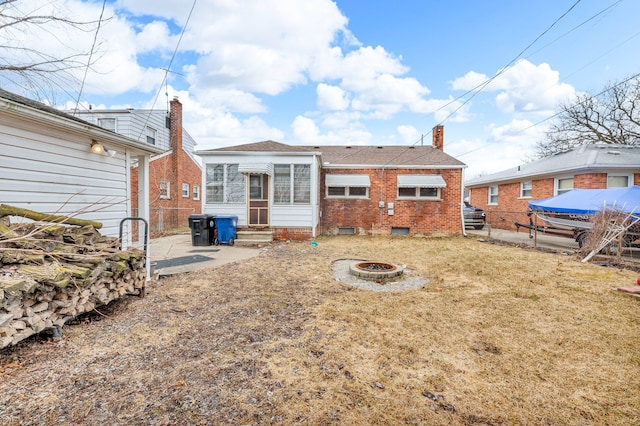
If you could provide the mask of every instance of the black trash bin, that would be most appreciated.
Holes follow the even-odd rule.
[[[194,214],[189,216],[188,220],[191,231],[192,243],[193,246],[207,246],[211,245],[211,242],[213,231],[210,227],[208,217],[207,215],[198,214]]]

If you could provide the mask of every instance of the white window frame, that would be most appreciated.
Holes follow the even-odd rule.
[[[327,186],[325,194],[326,198],[331,199],[341,198],[362,199],[369,199],[369,187],[359,186]],[[329,193],[331,188],[343,188],[344,190],[343,195],[330,195]],[[361,189],[365,189],[365,194],[352,194],[353,190],[358,190]]]
[[[273,205],[307,205],[311,204],[311,164],[274,164],[274,168],[273,201]],[[280,185],[275,180],[276,168],[284,169],[286,165],[289,166],[289,187],[288,185],[289,197],[283,197],[284,201],[279,200],[276,196],[276,185]],[[301,172],[305,172],[306,177]],[[285,176],[283,172],[281,176]]]
[[[192,191],[193,195],[193,200],[197,200],[196,201],[200,200],[200,185],[194,183]]]
[[[109,117],[105,117],[103,118],[98,118],[98,125],[103,128],[110,131],[117,132],[117,119],[115,118]],[[108,123],[112,123],[112,125],[105,125]]]
[[[441,188],[425,187],[421,187],[418,186],[414,187],[397,187],[397,200],[441,200]],[[423,190],[435,190],[437,194],[433,195],[422,195]],[[400,195],[401,189],[404,192],[413,192],[413,195]]]
[[[610,186],[609,178],[618,178],[625,177],[627,180],[627,185],[623,187],[626,187],[633,186],[633,175],[627,174],[607,174],[607,188],[616,188],[621,186]]]
[[[532,198],[532,181],[522,181],[520,184],[520,198]]]
[[[205,183],[206,187],[205,204],[238,204],[246,202],[246,187],[247,181],[246,176],[238,171],[239,163],[207,163],[205,166]],[[222,167],[222,181],[209,181],[209,168],[211,168]],[[215,188],[218,187],[221,191],[221,200],[214,200],[210,199],[209,189]]]
[[[182,183],[182,197],[185,198],[189,198],[189,184],[187,183]]]
[[[157,135],[157,130],[151,127],[147,126],[145,130],[146,137],[146,141],[147,143],[152,145],[156,145]]]
[[[446,183],[441,175],[425,175],[422,174],[418,175],[397,175],[396,199],[401,200],[442,200],[441,191],[442,187],[446,187]]]
[[[564,177],[558,177],[554,179],[554,195],[559,195],[574,189],[574,183],[575,185],[574,176],[566,176]],[[567,188],[563,189],[560,188],[560,183],[564,181],[568,181],[571,180],[571,188]]]
[[[161,179],[159,185],[159,198],[162,199],[170,199],[170,186],[171,182],[170,181],[165,179]]]
[[[488,187],[488,195],[487,204],[490,205],[498,205],[499,201],[499,186],[497,185],[492,185]]]

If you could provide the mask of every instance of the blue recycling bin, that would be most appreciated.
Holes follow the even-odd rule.
[[[214,218],[216,231],[216,236],[214,240],[214,245],[223,244],[233,245],[236,238],[236,234],[238,217],[230,215],[215,215]]]

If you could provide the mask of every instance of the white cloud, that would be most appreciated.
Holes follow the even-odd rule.
[[[359,124],[353,123],[337,132],[330,130],[323,134],[313,119],[301,116],[297,116],[291,126],[294,137],[297,143],[305,145],[365,145],[369,143],[371,139],[371,134]]]
[[[401,137],[404,145],[409,145],[413,144],[417,141],[421,139],[421,132],[417,130],[414,126],[408,125],[401,125],[396,128]]]
[[[498,72],[501,73],[484,87],[482,85],[490,79],[485,75],[470,71],[464,76],[456,79],[450,84],[454,90],[475,90],[480,86],[484,92],[500,92],[495,98],[496,106],[502,111],[508,113],[530,113],[549,114],[556,108],[559,103],[572,97],[576,90],[570,85],[560,81],[559,72],[554,70],[546,63],[535,65],[526,60],[519,60],[516,64]]]
[[[317,86],[318,107],[322,110],[343,110],[347,109],[350,103],[349,99],[344,90],[339,87],[322,83]]]
[[[197,51],[201,56],[196,64],[200,74],[191,78],[197,87],[214,86],[277,95],[297,84],[306,84],[307,71],[314,56],[327,49],[337,33],[345,29],[347,21],[334,3],[324,0],[310,0],[303,2],[292,0],[276,1],[250,0],[242,3],[224,2],[199,3],[185,35],[182,48]]]
[[[525,163],[529,155],[533,152],[536,142],[542,138],[545,128],[538,126],[533,126],[531,121],[514,119],[505,125],[490,125],[487,130],[489,135],[486,140],[460,140],[450,145],[445,144],[445,149],[450,154],[469,165],[465,175],[469,180],[482,174],[495,173]]]
[[[481,74],[474,71],[470,71],[462,77],[459,77],[455,79],[450,83],[453,90],[471,90],[481,85],[489,79],[485,74]]]
[[[154,21],[146,25],[145,24],[135,37],[135,45],[138,52],[147,52],[159,49],[164,49],[169,52],[175,45],[177,41],[177,37],[170,34],[170,30],[166,22],[160,21]]]

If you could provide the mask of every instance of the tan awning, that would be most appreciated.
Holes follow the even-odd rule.
[[[273,163],[243,163],[239,164],[238,169],[238,173],[251,174],[264,174],[272,176],[274,172],[274,168]]]
[[[433,188],[446,188],[446,183],[441,175],[398,175],[397,179],[398,187],[405,188],[410,187]]]
[[[325,181],[327,187],[370,187],[370,180],[369,175],[357,174],[327,174]]]

